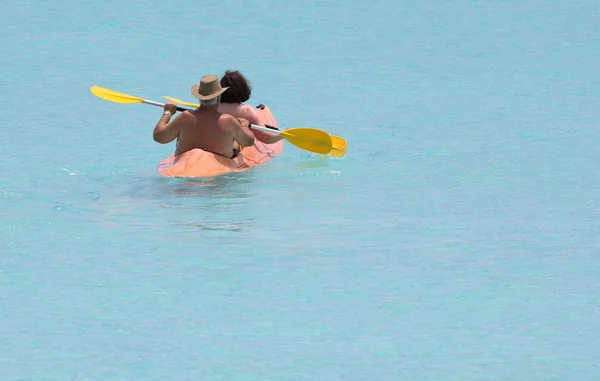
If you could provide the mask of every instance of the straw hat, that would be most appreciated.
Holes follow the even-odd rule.
[[[229,87],[222,88],[219,80],[218,76],[214,75],[208,75],[201,78],[199,85],[193,85],[191,88],[191,92],[193,96],[200,100],[209,100],[215,98],[225,92]]]

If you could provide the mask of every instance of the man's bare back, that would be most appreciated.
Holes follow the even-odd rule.
[[[214,75],[201,77],[200,84],[191,87],[191,93],[201,101],[200,105],[196,110],[183,112],[170,122],[171,115],[176,114],[177,108],[174,103],[165,103],[163,115],[156,125],[153,134],[154,140],[159,143],[166,144],[178,139],[175,155],[197,148],[230,158],[235,157],[241,146],[249,146],[254,144],[254,135],[249,129],[248,122],[217,111],[220,95],[229,88],[220,86],[218,77]],[[245,127],[240,123],[244,121]]]
[[[204,109],[200,108],[190,112],[186,111],[179,116],[184,120],[177,142],[176,155],[195,148],[199,148],[211,152],[227,157],[233,157],[233,149],[234,137],[232,131],[228,126],[231,122],[227,116],[213,109]]]
[[[175,155],[197,148],[230,158],[234,156],[234,141],[243,146],[249,146],[254,144],[254,134],[246,128],[233,116],[226,114],[222,114],[212,107],[201,107],[191,111],[185,111],[177,116],[173,121],[168,122],[170,116],[164,115],[157,124],[154,131],[154,141],[165,144],[177,139],[177,144]],[[165,111],[176,110],[176,105],[168,102],[165,106]]]

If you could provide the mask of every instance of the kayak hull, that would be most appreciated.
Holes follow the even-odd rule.
[[[177,156],[171,155],[162,160],[158,165],[156,170],[159,175],[166,177],[191,177],[193,178],[218,176],[227,173],[245,171],[255,166],[266,163],[277,156],[282,153],[284,145],[283,140],[273,144],[266,144],[256,140],[253,146],[243,148],[236,158],[232,159],[205,151],[201,149],[194,149]],[[261,126],[266,124],[278,127],[277,123],[269,108],[264,105],[257,109]]]

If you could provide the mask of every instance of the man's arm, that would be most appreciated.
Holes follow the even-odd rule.
[[[233,135],[235,141],[239,144],[244,147],[250,146],[254,144],[254,139],[255,139],[254,135],[248,128],[244,128],[237,119],[230,115],[224,115],[227,119],[227,125]]]
[[[171,115],[176,112],[176,105],[173,103],[167,103],[164,107],[164,113],[159,120],[154,128],[153,137],[155,141],[162,144],[166,144],[171,142],[178,137],[182,126],[189,117],[189,113],[185,112],[179,115],[172,121],[170,121]]]

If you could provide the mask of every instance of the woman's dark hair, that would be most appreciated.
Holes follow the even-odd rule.
[[[221,94],[221,103],[242,103],[248,100],[251,94],[251,85],[243,75],[238,71],[231,71],[227,70],[221,79],[220,83],[222,87],[230,87],[225,92]]]

